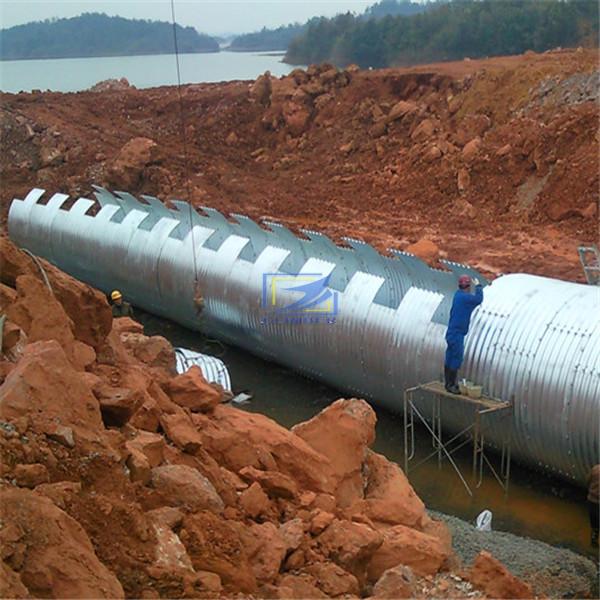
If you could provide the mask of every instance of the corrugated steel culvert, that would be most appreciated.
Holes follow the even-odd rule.
[[[47,259],[69,273],[105,291],[120,289],[133,304],[325,381],[345,391],[369,398],[375,403],[400,412],[404,388],[441,377],[445,347],[444,335],[452,296],[459,273],[478,274],[464,265],[446,262],[447,272],[430,268],[414,256],[397,251],[383,257],[367,244],[347,237],[347,247],[340,247],[318,232],[306,231],[304,240],[277,223],[258,224],[240,214],[228,219],[208,207],[200,214],[181,201],[168,208],[156,198],[144,196],[142,202],[125,193],[112,194],[98,187],[96,196],[101,208],[95,215],[86,214],[94,202],[81,198],[65,211],[66,195],[56,194],[45,204],[39,203],[44,191],[35,189],[23,200],[13,200],[9,215],[9,235],[18,244]],[[466,346],[463,375],[482,384],[489,395],[514,400],[513,431],[513,456],[518,460],[584,484],[590,467],[599,461],[600,375],[600,288],[524,274],[503,276],[484,288],[484,302],[474,314]],[[315,274],[329,276],[327,289],[337,295],[339,310],[334,323],[301,324],[267,320],[261,303],[265,273]],[[193,301],[195,280],[193,251],[196,255],[197,275],[206,304],[199,319]],[[459,430],[470,417],[457,408],[443,417]],[[284,304],[297,297],[283,289],[280,301]],[[488,440],[499,442],[502,431],[491,431]]]

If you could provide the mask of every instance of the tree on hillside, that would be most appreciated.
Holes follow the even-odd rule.
[[[133,20],[96,13],[85,13],[78,17],[63,19],[55,19],[25,24],[0,31],[0,58],[6,60],[11,59],[81,57],[172,53],[174,49],[173,34],[173,27],[171,23],[146,20]],[[219,50],[218,43],[211,37],[197,32],[194,28],[177,25],[178,45],[181,53],[204,52],[215,52]]]

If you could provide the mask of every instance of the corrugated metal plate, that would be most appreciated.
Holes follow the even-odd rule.
[[[9,233],[16,243],[48,259],[66,271],[106,291],[118,287],[135,304],[323,380],[353,394],[363,395],[388,408],[400,409],[404,388],[440,377],[443,367],[445,323],[459,273],[477,274],[465,265],[447,262],[448,271],[432,269],[413,256],[402,252],[383,257],[361,241],[346,239],[350,247],[340,248],[316,232],[305,232],[309,239],[296,238],[287,228],[271,222],[261,226],[240,215],[234,223],[208,207],[200,215],[178,200],[170,210],[153,197],[141,203],[127,193],[112,194],[98,187],[97,195],[102,207],[96,216],[85,215],[90,201],[80,198],[69,211],[61,208],[67,197],[56,195],[45,205],[39,202],[43,192],[34,189],[24,201],[14,200],[9,211]],[[514,454],[519,460],[584,483],[590,466],[598,461],[598,428],[600,397],[600,288],[521,274],[501,277],[485,288],[483,305],[475,311],[466,344],[465,364],[461,375],[481,383],[488,394],[515,402],[513,421]],[[339,313],[335,324],[301,325],[266,321],[261,302],[263,273],[332,273],[331,289],[338,292]],[[464,427],[472,414],[457,407],[445,415],[456,429]],[[193,303],[194,277],[198,277],[206,308],[199,318]],[[488,434],[491,442],[499,443],[504,432],[500,428]],[[197,270],[194,274],[194,250]]]

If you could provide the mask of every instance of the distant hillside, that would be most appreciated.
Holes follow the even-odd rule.
[[[292,64],[306,64],[326,61],[341,65],[356,63],[364,67],[378,67],[491,56],[519,54],[529,50],[540,52],[559,46],[570,47],[586,44],[597,44],[598,28],[598,2],[594,0],[457,0],[447,3],[433,3],[421,14],[375,18],[356,17],[349,13],[328,19],[324,18],[313,20],[305,32],[290,43],[285,61]],[[376,6],[394,3],[385,0]]]
[[[228,49],[236,51],[286,51],[292,39],[304,32],[307,25],[303,25],[298,23],[294,23],[286,26],[282,26],[276,29],[270,29],[264,28],[258,32],[240,35],[233,39]]]
[[[142,20],[133,20],[96,13],[85,13],[78,17],[35,22],[0,30],[0,60],[21,59],[62,58],[137,55],[170,53],[174,51],[172,23]],[[219,52],[218,42],[208,35],[199,33],[192,27],[184,27],[177,25],[178,46],[181,53]]]
[[[286,51],[293,39],[306,32],[308,28],[318,23],[322,18],[315,17],[303,24],[296,23],[274,29],[263,28],[261,31],[237,36],[231,43],[228,49],[236,51]],[[359,19],[382,18],[389,15],[410,15],[420,13],[428,9],[431,3],[420,3],[409,0],[383,0],[367,8],[363,14],[356,17]]]

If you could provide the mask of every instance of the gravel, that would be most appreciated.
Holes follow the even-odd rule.
[[[465,566],[470,565],[480,550],[487,550],[507,567],[511,573],[529,583],[537,594],[555,598],[569,598],[598,597],[598,567],[593,561],[570,550],[555,547],[543,542],[501,531],[481,532],[469,523],[458,518],[430,510],[431,517],[444,521],[452,533],[454,550]]]

